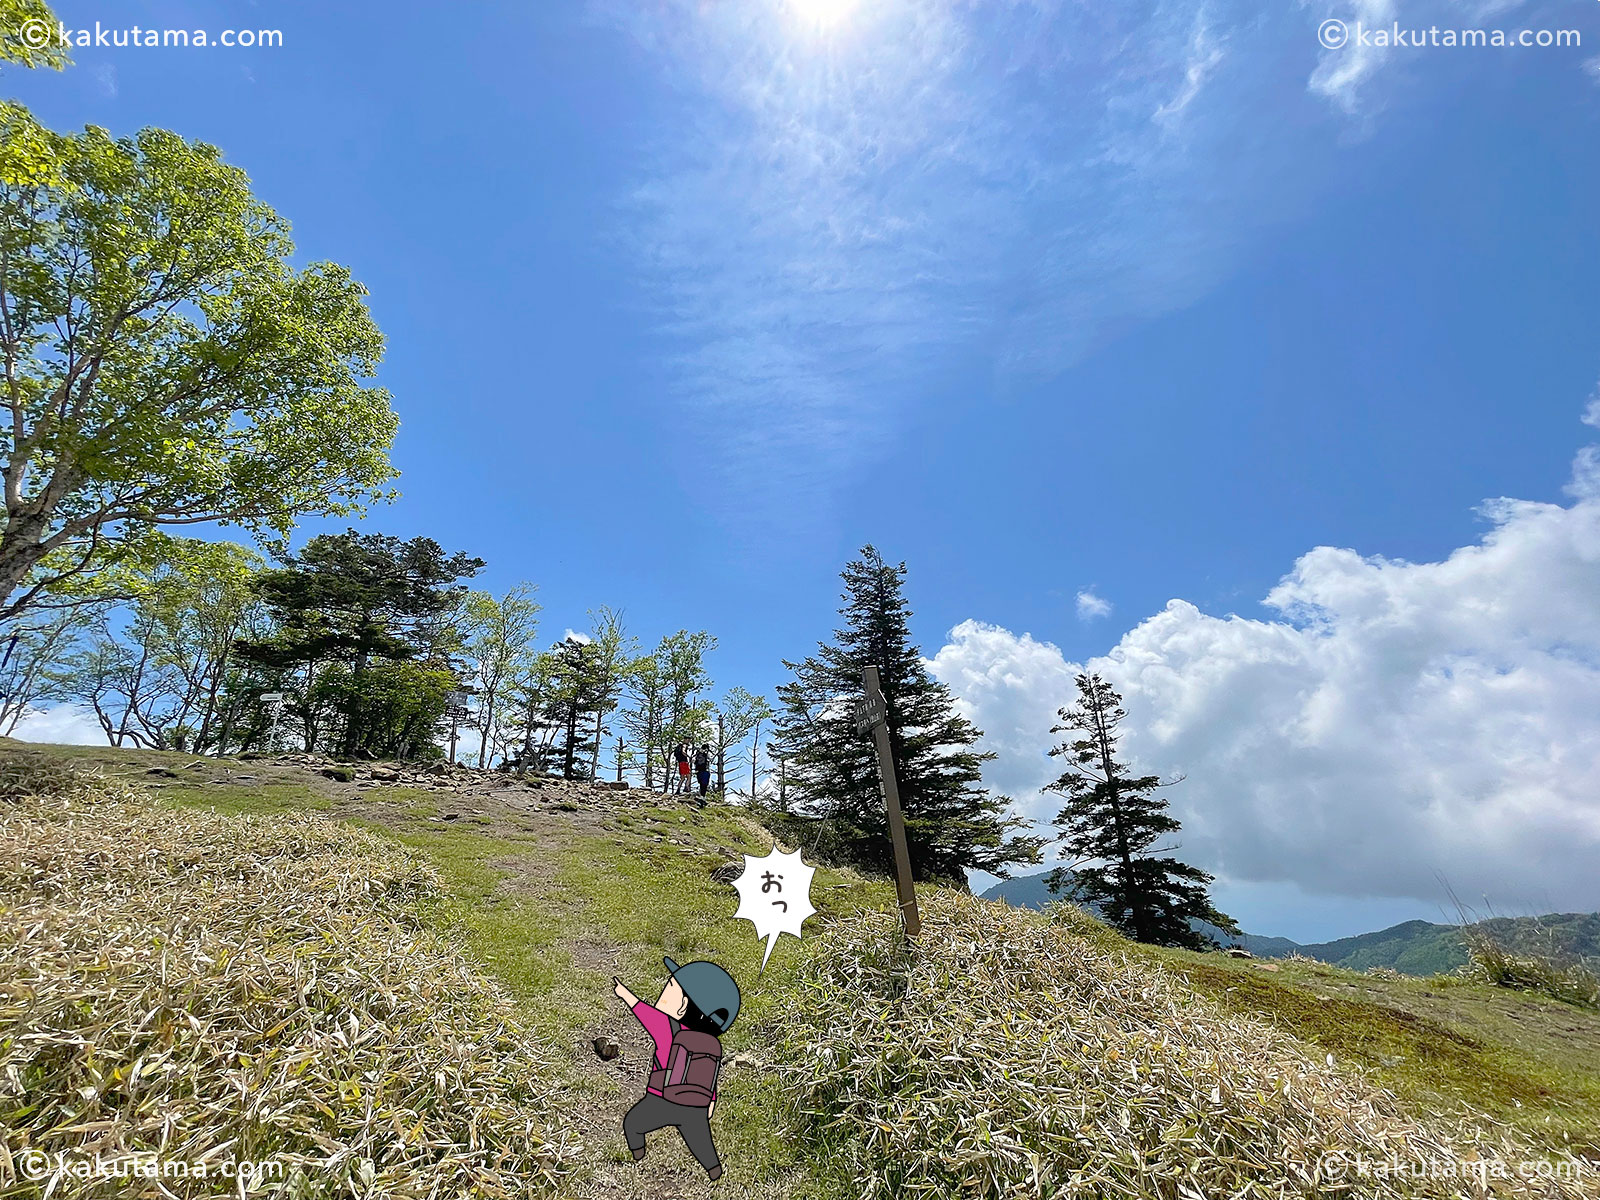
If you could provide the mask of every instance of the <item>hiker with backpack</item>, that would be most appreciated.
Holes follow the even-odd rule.
[[[689,746],[681,740],[676,746],[674,752],[678,775],[678,784],[676,794],[685,795],[690,793],[690,755]]]
[[[641,1000],[614,976],[614,993],[629,1006],[655,1044],[645,1095],[628,1111],[623,1120],[624,1136],[636,1162],[646,1154],[646,1134],[670,1126],[677,1128],[690,1152],[715,1182],[724,1172],[710,1130],[722,1053],[719,1037],[730,1028],[740,1009],[740,992],[733,978],[720,966],[703,960],[680,965],[669,957],[662,960],[670,976],[654,1006]]]
[[[702,744],[694,754],[694,762],[699,784],[699,795],[703,800],[707,795],[711,773],[711,749],[709,744]]]

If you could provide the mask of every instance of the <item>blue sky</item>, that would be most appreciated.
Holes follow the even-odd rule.
[[[1600,495],[1580,454],[1600,433],[1580,423],[1600,374],[1600,5],[1365,0],[1289,5],[818,0],[668,0],[583,4],[59,3],[65,24],[282,30],[281,49],[81,49],[67,74],[6,72],[0,86],[55,127],[161,125],[220,146],[293,226],[301,257],[349,264],[390,343],[381,378],[400,410],[400,499],[367,523],[484,556],[487,587],[537,582],[552,639],[601,603],[622,607],[640,636],[703,626],[718,636],[717,681],[765,690],[832,625],[839,567],[863,541],[908,562],[918,638],[1004,755],[993,777],[1029,814],[1046,814],[1040,720],[1069,698],[1071,668],[1093,662],[1127,688],[1140,762],[1190,777],[1174,794],[1192,855],[1223,878],[1218,900],[1251,930],[1315,940],[1439,911],[1435,870],[1502,908],[1600,908],[1591,868],[1600,843],[1600,630]],[[1329,16],[1371,28],[1576,29],[1583,47],[1321,49],[1317,26]]]

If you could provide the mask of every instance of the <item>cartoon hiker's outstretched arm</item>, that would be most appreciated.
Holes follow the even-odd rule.
[[[638,997],[621,982],[620,977],[613,976],[614,990],[617,997],[623,1001],[630,1009],[640,1002]]]

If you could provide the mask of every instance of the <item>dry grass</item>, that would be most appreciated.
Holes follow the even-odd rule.
[[[1562,963],[1552,954],[1518,953],[1501,944],[1482,924],[1463,926],[1460,931],[1471,961],[1459,972],[1465,978],[1505,988],[1542,993],[1562,1002],[1589,1009],[1600,1009],[1600,977],[1581,963]]]
[[[542,1196],[556,1193],[577,1153],[550,1116],[553,1053],[517,1027],[501,994],[445,942],[418,927],[412,905],[437,885],[431,867],[391,843],[311,815],[247,818],[161,808],[114,780],[79,775],[49,759],[8,753],[0,761],[0,1195],[146,1196],[250,1195],[344,1197]],[[133,1160],[209,1165],[209,1178],[27,1179],[28,1150],[67,1165]],[[260,1174],[249,1187],[217,1178],[220,1163],[278,1163],[281,1177]]]
[[[1226,1197],[1592,1197],[1600,1194],[1600,1177],[1578,1159],[1544,1165],[1570,1174],[1569,1180],[1528,1178],[1535,1155],[1505,1141],[1503,1130],[1435,1128],[1406,1116],[1392,1095],[1308,1053],[1302,1043],[1201,1001],[1169,972],[1120,951],[1069,908],[1046,918],[969,898],[940,894],[928,898],[922,935],[912,951],[878,913],[847,919],[811,943],[812,955],[798,978],[792,1018],[775,1035],[797,1097],[796,1130],[860,1197],[1078,1197],[1195,1200]],[[1353,1177],[1359,1159],[1387,1177]]]

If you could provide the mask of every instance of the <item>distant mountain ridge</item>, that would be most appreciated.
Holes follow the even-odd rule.
[[[1381,966],[1409,975],[1424,976],[1453,970],[1469,961],[1458,927],[1413,919],[1385,929],[1321,943],[1301,944],[1287,938],[1248,934],[1233,937],[1212,926],[1197,921],[1194,927],[1225,945],[1237,945],[1260,957],[1279,958],[1296,953],[1355,971]],[[1478,923],[1500,944],[1514,951],[1547,955],[1565,961],[1600,962],[1600,913],[1571,913],[1529,917],[1496,917]],[[1014,906],[1037,909],[1064,897],[1050,892],[1045,873],[1003,880],[982,893],[983,898],[1004,900]]]

